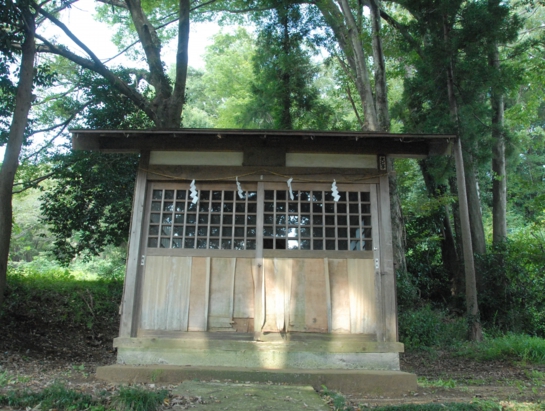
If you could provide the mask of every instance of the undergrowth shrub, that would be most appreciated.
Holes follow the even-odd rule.
[[[23,321],[30,321],[51,323],[57,322],[65,325],[84,326],[91,330],[101,322],[117,321],[119,303],[121,299],[123,282],[116,278],[99,278],[95,280],[80,280],[75,278],[68,269],[55,269],[48,271],[37,271],[25,266],[20,267],[9,267],[5,302],[0,311],[0,319],[4,325],[10,323],[16,325]]]
[[[406,347],[414,349],[441,346],[449,346],[461,342],[466,338],[467,332],[466,321],[462,318],[457,318],[449,316],[445,311],[437,310],[433,309],[429,304],[412,310],[404,310],[399,312],[399,329],[400,341],[404,343]]]
[[[530,232],[520,232],[512,235],[510,240],[498,245],[493,246],[485,256],[477,256],[482,280],[478,296],[482,323],[489,328],[496,328],[501,332],[523,333],[545,337],[545,271],[545,232],[537,230]]]
[[[479,343],[467,343],[462,345],[457,349],[456,354],[465,357],[483,361],[496,360],[509,360],[522,361],[537,364],[545,364],[545,339],[519,334],[509,334],[504,336],[493,338],[488,338]]]

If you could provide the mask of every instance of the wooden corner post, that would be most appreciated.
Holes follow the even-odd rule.
[[[382,337],[382,341],[393,342],[397,341],[397,313],[396,290],[396,281],[393,257],[392,226],[391,220],[390,201],[389,179],[388,174],[380,175],[379,192],[379,206],[380,218],[379,222],[380,232],[380,241],[379,245],[380,263],[381,291],[381,297],[382,305],[381,307],[383,328]],[[393,170],[387,170],[388,173]]]
[[[127,261],[123,295],[120,310],[121,315],[119,337],[136,337],[136,323],[138,310],[136,304],[138,297],[139,284],[138,277],[142,258],[141,253],[141,243],[146,195],[147,179],[147,171],[149,164],[150,153],[147,150],[140,153],[140,160],[136,178],[132,210]]]

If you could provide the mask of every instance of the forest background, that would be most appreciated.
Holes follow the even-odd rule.
[[[450,157],[421,160],[396,159],[391,180],[401,340],[409,346],[448,343],[469,331],[469,338],[480,339],[482,324],[487,336],[512,332],[545,337],[545,132],[544,4],[540,1],[448,0],[354,1],[250,1],[228,0],[163,2],[127,0],[97,0],[97,18],[114,28],[113,43],[125,57],[121,66],[100,59],[63,24],[64,10],[77,6],[77,1],[34,2],[1,0],[0,115],[0,142],[6,149],[0,176],[0,294],[8,306],[13,285],[21,278],[88,276],[122,282],[134,179],[138,157],[70,151],[68,128],[151,128],[158,127],[349,130],[458,134],[464,153],[475,279],[466,277],[468,260],[464,260],[454,160]],[[188,67],[188,26],[198,20],[240,26],[235,30],[218,33],[206,49],[203,69]],[[66,43],[47,34],[46,26],[55,25],[66,34]],[[167,66],[164,45],[174,41],[173,63]],[[474,280],[478,305],[473,302],[475,291],[467,291],[466,284]]]

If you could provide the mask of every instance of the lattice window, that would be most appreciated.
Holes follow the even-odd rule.
[[[362,250],[372,250],[372,230],[370,196],[370,192],[343,191],[339,192],[340,198],[338,202],[334,201],[331,191],[313,190],[303,191],[293,191],[294,199],[290,198],[288,191],[280,190],[264,190],[264,225],[263,229],[265,249],[353,251]]]
[[[170,184],[167,189],[158,185],[153,187],[151,194],[147,246],[153,248],[248,250],[257,250],[258,231],[263,233],[263,249],[290,250],[358,251],[373,249],[372,234],[371,197],[369,191],[339,191],[340,200],[335,202],[330,190],[293,190],[293,200],[288,190],[268,189],[261,191],[263,198],[258,198],[258,191],[245,191],[245,198],[240,198],[235,190],[211,189],[199,189],[199,201],[194,205],[187,186],[179,189]],[[258,203],[263,204],[263,216],[257,215]]]
[[[256,191],[247,192],[244,199],[239,198],[236,191],[230,190],[199,190],[199,202],[194,204],[189,195],[189,190],[181,189],[154,189],[152,193],[147,247],[152,248],[215,249],[256,250],[257,216],[257,195]]]

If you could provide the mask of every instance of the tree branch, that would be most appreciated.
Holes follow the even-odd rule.
[[[417,41],[413,37],[408,31],[405,26],[398,22],[385,11],[380,7],[380,16],[391,26],[397,30],[410,45],[417,53],[422,60],[423,58],[423,53],[421,48]]]
[[[42,41],[45,44],[38,46],[38,51],[43,52],[47,52],[59,55],[79,65],[84,68],[98,73],[111,83],[115,88],[130,99],[135,105],[146,113],[152,121],[156,122],[157,118],[156,114],[152,109],[149,102],[143,98],[140,94],[108,69],[101,61],[92,61],[76,54],[63,47],[56,46],[42,36],[37,34],[36,37]]]
[[[52,172],[45,175],[39,177],[28,182],[14,184],[13,186],[17,186],[22,185],[25,187],[19,190],[12,190],[12,194],[18,194],[23,192],[31,188],[33,188],[43,181],[49,178],[55,174],[55,172]]]

